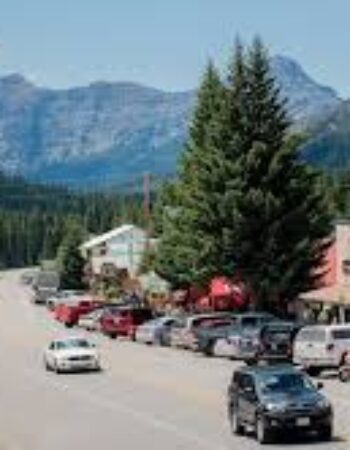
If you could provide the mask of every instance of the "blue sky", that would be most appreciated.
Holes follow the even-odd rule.
[[[131,80],[168,90],[185,90],[195,87],[208,57],[212,57],[221,68],[225,67],[236,34],[240,34],[243,40],[250,40],[254,34],[260,34],[273,53],[285,54],[298,60],[309,73],[320,82],[333,86],[344,96],[350,96],[350,0],[1,0],[0,17],[0,75],[12,72],[20,72],[38,84],[53,87],[66,87],[85,84],[97,80]]]

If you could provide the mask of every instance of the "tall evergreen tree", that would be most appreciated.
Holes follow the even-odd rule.
[[[287,302],[295,298],[298,293],[314,285],[316,276],[314,269],[321,262],[329,238],[331,217],[326,199],[317,174],[299,160],[298,153],[300,139],[289,135],[289,125],[284,102],[274,79],[271,74],[268,54],[260,40],[256,39],[248,52],[237,42],[225,89],[220,85],[215,91],[221,99],[217,108],[209,109],[210,120],[204,120],[209,116],[196,110],[187,148],[177,188],[179,201],[175,216],[164,228],[159,250],[160,260],[170,271],[175,271],[190,282],[206,282],[214,275],[240,276],[252,293],[255,307],[267,309],[285,308]],[[210,108],[204,100],[208,98],[204,83],[200,92],[199,107]]]
[[[167,187],[160,199],[162,210],[162,236],[159,244],[157,262],[158,270],[176,284],[183,284],[195,281],[202,281],[217,256],[214,250],[217,228],[217,215],[215,211],[216,202],[213,196],[207,195],[212,191],[211,183],[214,179],[209,175],[216,163],[220,164],[220,160],[216,158],[215,151],[210,147],[212,123],[221,112],[225,91],[215,66],[210,62],[204,74],[198,94],[197,102],[189,130],[189,137],[180,166],[179,181]],[[204,200],[210,200],[210,205]]]
[[[60,284],[63,289],[80,289],[84,287],[83,277],[84,273],[85,260],[84,259],[79,248],[83,239],[83,232],[79,224],[76,221],[72,220],[67,224],[67,228],[63,239],[58,251],[57,258],[60,275]]]

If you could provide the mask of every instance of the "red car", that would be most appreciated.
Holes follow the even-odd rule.
[[[147,308],[123,307],[113,312],[107,312],[100,318],[101,329],[102,333],[112,338],[115,338],[119,336],[126,336],[135,341],[135,335],[137,327],[143,323],[153,318],[153,315],[151,310]]]
[[[80,316],[89,313],[97,308],[101,307],[101,302],[89,298],[85,298],[78,301],[74,302],[61,303],[57,305],[54,311],[54,315],[57,320],[63,323],[68,327],[71,327],[77,324]]]

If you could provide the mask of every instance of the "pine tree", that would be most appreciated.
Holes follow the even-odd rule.
[[[158,248],[157,265],[158,271],[176,284],[186,284],[194,281],[201,282],[207,280],[210,268],[218,255],[215,251],[218,217],[215,211],[216,203],[214,196],[207,195],[213,191],[213,167],[221,162],[216,157],[215,150],[211,146],[211,128],[213,120],[217,117],[222,107],[222,103],[225,96],[225,89],[213,64],[209,63],[204,74],[189,132],[189,137],[180,166],[179,181],[167,186],[160,198],[162,213],[162,226],[163,232]]]
[[[313,286],[316,280],[314,269],[322,260],[330,232],[331,217],[325,195],[321,189],[318,174],[299,160],[298,151],[300,139],[289,135],[289,124],[285,108],[285,103],[271,74],[268,56],[260,40],[256,38],[244,62],[245,70],[244,101],[236,104],[240,121],[239,131],[234,131],[235,148],[228,163],[231,167],[231,180],[228,180],[226,192],[222,202],[224,221],[224,247],[229,270],[239,275],[250,289],[257,308],[264,309],[285,309],[286,303],[296,297],[298,293]],[[234,83],[228,89],[236,93],[237,87]]]
[[[268,55],[260,40],[256,39],[248,51],[237,41],[225,88],[218,77],[208,70],[201,88],[178,181],[173,188],[176,200],[165,215],[158,257],[159,267],[169,279],[206,284],[210,278],[218,274],[241,278],[251,292],[255,307],[261,309],[285,309],[286,303],[295,298],[300,292],[313,286],[317,277],[313,269],[320,264],[329,242],[328,238],[331,230],[331,217],[326,197],[316,172],[301,162],[298,153],[301,138],[290,136],[288,119],[284,101],[271,73]]]
[[[79,246],[81,245],[83,237],[83,232],[80,226],[77,222],[70,220],[67,224],[65,234],[58,250],[57,258],[60,275],[61,285],[62,289],[80,289],[84,287],[83,277],[84,273],[85,260],[82,256]]]

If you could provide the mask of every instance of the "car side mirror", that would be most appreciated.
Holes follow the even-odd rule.
[[[324,386],[325,385],[321,382],[317,382],[316,386],[317,390],[322,390]]]

